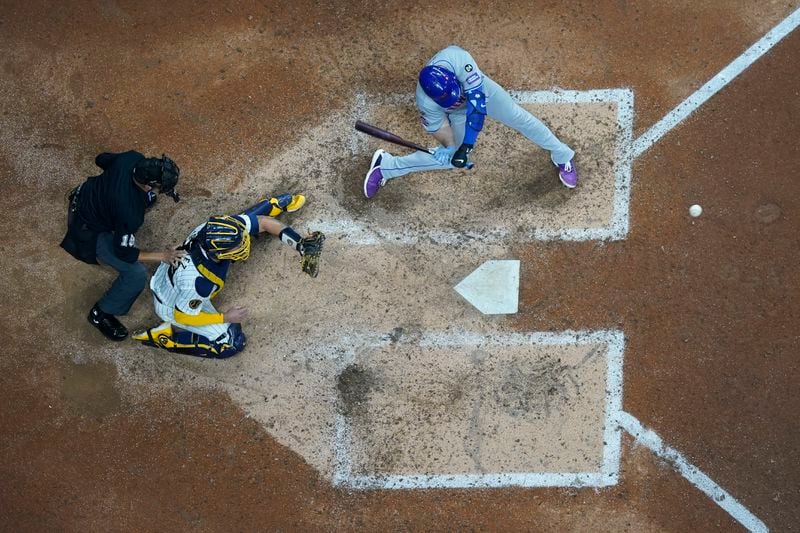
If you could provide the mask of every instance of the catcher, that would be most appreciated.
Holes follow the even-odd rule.
[[[246,340],[240,323],[247,315],[247,309],[235,307],[225,312],[217,312],[210,300],[223,288],[231,262],[246,260],[250,254],[251,236],[266,233],[279,237],[282,242],[291,246],[300,253],[302,270],[312,277],[317,276],[324,235],[318,231],[301,238],[294,229],[273,218],[284,212],[295,212],[305,204],[305,197],[301,195],[282,194],[262,201],[237,216],[214,216],[194,230],[179,249],[185,250],[188,254],[173,265],[162,262],[152,277],[150,286],[154,296],[155,311],[164,323],[132,337],[148,346],[159,347],[172,352],[210,358],[228,358],[245,348]]]

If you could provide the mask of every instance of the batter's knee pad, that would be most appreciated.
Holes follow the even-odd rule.
[[[246,210],[244,214],[253,215],[261,215],[265,216],[276,217],[284,212],[293,212],[298,210],[305,204],[305,197],[302,195],[294,195],[286,193],[262,201]]]
[[[171,324],[167,323],[162,324],[133,336],[134,340],[138,340],[145,345],[164,349],[171,352],[207,358],[225,358],[230,357],[241,351],[246,346],[246,338],[239,324],[232,324],[226,333],[213,341],[204,336],[188,331],[173,331]]]

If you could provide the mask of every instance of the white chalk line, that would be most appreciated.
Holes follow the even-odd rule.
[[[622,411],[623,383],[623,359],[625,339],[621,331],[608,331],[607,348],[606,407],[604,429],[604,442],[602,474],[603,478],[603,484],[598,486],[609,486],[614,485],[618,482],[619,476],[621,452],[621,431],[619,425],[619,416]]]
[[[681,103],[633,142],[633,158],[638,157],[671,130],[679,124],[704,103],[723,88],[781,40],[800,25],[800,9],[797,9],[771,30],[688,98]]]
[[[496,474],[423,475],[399,475],[377,476],[364,475],[354,476],[342,481],[340,485],[353,489],[367,490],[372,489],[388,490],[407,489],[473,488],[487,488],[520,487],[530,488],[545,487],[571,487],[575,488],[594,487],[602,487],[608,485],[602,474],[594,473],[503,473]]]
[[[634,108],[634,95],[630,89],[598,89],[585,91],[558,90],[550,91],[508,91],[513,99],[522,104],[566,104],[611,103],[616,104],[617,111],[616,116],[620,133],[615,148],[614,191],[611,220],[608,226],[593,228],[534,228],[528,236],[535,240],[546,241],[554,240],[575,241],[602,240],[622,240],[628,234],[631,172],[631,150]],[[413,245],[423,241],[438,244],[450,244],[463,243],[465,239],[483,243],[494,243],[508,239],[512,232],[507,228],[478,229],[464,232],[444,231],[432,231],[421,234],[417,231],[393,231],[347,219],[330,220],[318,219],[313,221],[315,229],[332,234],[343,234],[349,243],[359,245],[372,245],[392,243],[404,245]],[[359,102],[367,100],[393,105],[413,105],[413,96],[409,94],[393,94],[385,96],[367,98],[359,93],[355,98]]]
[[[392,475],[354,475],[349,451],[353,445],[351,429],[345,416],[337,413],[335,423],[333,485],[355,489],[400,489],[520,487],[606,487],[618,483],[621,448],[621,433],[618,420],[622,404],[622,358],[624,350],[624,336],[621,331],[609,330],[591,331],[537,332],[524,333],[492,334],[469,332],[425,332],[417,340],[419,346],[428,348],[474,346],[576,345],[605,344],[607,348],[606,408],[604,414],[602,464],[600,472],[566,472],[556,473],[522,472],[476,474]],[[348,348],[339,364],[341,369],[354,361],[356,348],[388,346],[392,341],[388,335],[364,334],[344,338]]]
[[[654,452],[656,456],[668,462],[687,480],[705,494],[747,529],[754,532],[768,532],[766,525],[698,468],[689,462],[676,450],[664,444],[660,437],[653,431],[643,426],[640,421],[628,413],[621,410],[619,420],[620,426],[640,443]]]
[[[439,244],[462,244],[466,241],[472,241],[482,243],[491,243],[503,240],[511,233],[507,230],[502,228],[481,231],[477,230],[458,233],[447,231],[428,231],[421,235],[415,232],[385,230],[380,227],[348,219],[327,220],[319,218],[311,220],[308,224],[315,229],[330,234],[341,235],[350,244],[365,246],[382,245],[413,245],[423,242]]]

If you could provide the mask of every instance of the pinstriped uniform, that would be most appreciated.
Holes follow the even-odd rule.
[[[201,325],[191,325],[180,322],[175,316],[176,312],[196,317],[205,314],[215,314],[219,313],[210,301],[224,286],[230,261],[221,261],[217,263],[202,259],[196,252],[184,257],[176,267],[162,262],[151,279],[150,287],[154,295],[155,311],[162,320],[177,326],[182,329],[201,335],[213,342],[231,342],[228,323],[216,323]],[[200,224],[183,243],[188,246],[206,224]],[[244,223],[248,232],[252,229],[250,216],[240,215],[236,217]]]

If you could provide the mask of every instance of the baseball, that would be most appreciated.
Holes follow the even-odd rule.
[[[698,217],[700,216],[702,212],[702,208],[700,205],[694,204],[689,208],[689,212],[692,217]]]

